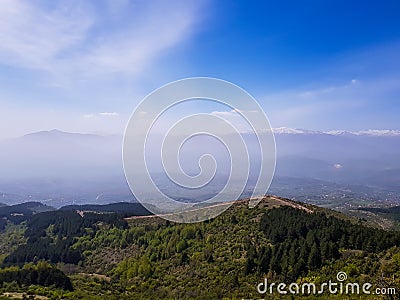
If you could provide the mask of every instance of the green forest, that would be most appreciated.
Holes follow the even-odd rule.
[[[353,282],[369,282],[375,286],[391,286],[400,290],[400,232],[379,229],[361,219],[351,218],[333,211],[274,197],[266,197],[257,207],[250,209],[247,201],[239,201],[223,214],[206,222],[191,224],[176,224],[157,217],[139,218],[128,218],[121,212],[99,212],[87,211],[83,215],[68,209],[34,214],[24,221],[13,222],[8,219],[1,231],[1,244],[0,295],[13,292],[28,297],[43,296],[49,299],[246,299],[274,298],[278,295],[260,295],[256,288],[257,284],[266,278],[272,282],[323,282],[334,279],[339,271],[345,272]]]

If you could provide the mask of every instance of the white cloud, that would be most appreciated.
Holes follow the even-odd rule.
[[[88,30],[93,23],[94,19],[82,6],[73,2],[64,2],[64,4],[51,11],[32,4],[32,2],[16,0],[3,0],[0,9],[0,62],[4,64],[26,68],[37,69],[51,71],[56,64],[62,60],[62,53],[85,39]]]
[[[146,68],[168,49],[178,44],[190,36],[195,29],[195,25],[199,18],[199,11],[202,7],[202,1],[156,1],[137,3],[125,1],[109,1],[103,6],[98,2],[94,2],[98,8],[86,1],[78,1],[42,3],[36,6],[32,1],[13,0],[3,0],[0,9],[0,64],[48,72],[52,77],[83,78],[100,75],[120,73],[137,74]],[[100,7],[108,7],[108,10],[101,11]]]
[[[116,117],[120,115],[116,112],[102,112],[98,114],[101,116],[114,117]]]
[[[241,114],[256,113],[260,112],[256,110],[249,110],[245,111],[241,110],[235,108],[229,111],[214,111],[210,113],[212,115],[224,117],[224,116],[233,117],[241,117]]]
[[[95,113],[87,114],[83,115],[84,118],[89,119],[93,119],[101,117],[117,117],[120,115],[116,112],[101,112],[99,113]]]
[[[233,126],[237,131],[242,133],[253,132],[252,128],[247,121],[245,117],[243,117],[241,113],[252,113],[256,111],[250,111],[244,112],[237,109],[233,109],[229,111],[214,111],[209,114],[215,116],[216,116],[232,124]]]
[[[239,117],[239,115],[237,111],[237,110],[232,109],[234,110],[226,111],[214,111],[210,113],[211,115],[223,117]]]

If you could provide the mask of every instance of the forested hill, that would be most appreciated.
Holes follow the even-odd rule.
[[[0,204],[0,217],[6,217],[10,215],[11,214],[18,215],[16,214],[23,215],[28,215],[28,216],[33,214],[47,211],[51,211],[55,210],[54,208],[41,203],[42,202],[27,202],[23,203],[9,206],[4,204]]]
[[[49,211],[55,210],[54,208],[43,204],[39,202],[28,202],[9,206],[4,204],[0,204],[0,230],[4,230],[4,229],[8,221],[14,224],[18,224],[31,218],[34,214]]]
[[[266,277],[273,282],[298,282],[303,281],[324,282],[334,279],[338,271],[345,271],[353,282],[370,282],[377,286],[400,286],[400,232],[388,231],[372,227],[363,220],[350,218],[336,212],[272,196],[263,199],[259,205],[250,210],[247,200],[238,201],[223,214],[206,222],[191,224],[175,224],[154,216],[125,218],[121,213],[99,213],[87,210],[84,214],[79,214],[74,210],[62,210],[36,214],[25,223],[18,225],[18,232],[10,223],[1,234],[0,243],[4,243],[23,229],[19,244],[11,247],[3,257],[4,274],[11,274],[8,267],[16,265],[23,269],[26,264],[33,270],[37,263],[45,261],[67,273],[71,283],[59,287],[49,288],[37,281],[29,285],[25,279],[16,285],[3,284],[3,292],[14,290],[25,291],[29,288],[38,294],[52,293],[71,299],[152,299],[239,299],[244,298],[259,299],[262,295],[257,294],[256,285]],[[49,281],[68,282],[52,271],[55,276]]]
[[[139,203],[123,202],[117,202],[119,203],[114,203],[102,205],[91,204],[81,205],[71,205],[65,206],[60,208],[60,210],[65,211],[69,210],[90,211],[94,212],[115,213],[119,213],[123,214],[127,216],[133,216],[131,215],[141,216],[152,215],[149,211]]]
[[[37,202],[32,201],[14,205],[10,205],[0,204],[0,230],[4,230],[4,229],[8,221],[14,224],[20,224],[21,222],[28,221],[34,217],[34,215],[44,212],[56,211],[56,209],[50,206]],[[139,203],[119,202],[105,205],[88,204],[86,205],[72,205],[61,207],[59,211],[79,211],[82,213],[89,212],[119,214],[124,217],[131,216],[142,216],[151,215],[151,213]],[[42,216],[46,218],[47,214]]]

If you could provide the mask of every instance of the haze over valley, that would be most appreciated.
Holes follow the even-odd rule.
[[[330,132],[322,132],[283,128],[274,129],[277,151],[277,161],[275,177],[270,188],[270,193],[333,208],[339,208],[363,205],[393,205],[400,202],[400,156],[397,150],[400,146],[400,133],[396,131]],[[124,201],[135,201],[125,180],[121,156],[122,136],[69,133],[55,130],[27,134],[18,138],[2,141],[0,146],[0,203],[13,204],[35,200],[56,207],[72,204],[94,203],[101,204]],[[170,182],[154,159],[150,161],[150,169],[154,179],[167,194],[183,201],[201,201],[218,192],[226,181],[230,163],[226,159],[227,152],[218,151],[219,144],[201,137],[188,140],[181,154],[182,169],[191,174],[195,174],[199,172],[197,159],[204,153],[211,153],[217,160],[219,172],[205,190],[195,191],[190,194],[177,188]],[[243,196],[247,196],[256,180],[256,175],[260,165],[259,152],[256,139],[248,133],[241,133],[247,144],[252,161],[249,180]],[[150,154],[156,157],[159,149]]]

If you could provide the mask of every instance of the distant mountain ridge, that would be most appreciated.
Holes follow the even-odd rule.
[[[95,136],[100,136],[100,135],[85,133],[78,133],[68,132],[56,129],[52,129],[52,130],[45,131],[47,130],[42,131],[34,132],[26,134],[22,137],[43,136],[41,137],[56,136],[76,136],[76,135],[89,137],[90,136],[97,137]]]
[[[350,130],[328,130],[330,131],[311,130],[298,128],[284,127],[271,128],[274,134],[316,134],[339,135],[354,135],[358,136],[362,135],[371,136],[400,136],[400,130],[386,129],[370,129],[354,131]],[[69,132],[56,129],[42,131],[34,132],[26,134],[18,138],[43,137],[71,137],[75,136],[86,137],[98,138],[113,137],[118,137],[118,135],[104,135],[89,133]]]
[[[297,129],[285,127],[280,127],[278,128],[273,128],[272,130],[274,134],[322,134],[338,136],[350,135],[359,136],[400,136],[400,130],[388,130],[390,129],[382,130],[372,129],[356,131],[337,130],[323,131],[308,130],[302,129]]]
[[[64,132],[59,130],[51,130],[33,133],[11,140],[0,142],[0,202],[11,205],[29,200],[39,201],[58,208],[66,205],[87,203],[104,204],[118,202],[134,202],[135,200],[126,182],[122,164],[122,136]],[[277,153],[276,176],[306,180],[313,179],[344,185],[365,185],[365,192],[369,192],[371,187],[385,190],[384,194],[380,193],[379,197],[395,201],[400,193],[400,154],[400,130],[331,131],[318,131],[281,127],[274,129]],[[186,144],[182,161],[183,168],[189,174],[198,172],[198,163],[192,159],[193,153],[200,154],[213,152],[219,168],[230,170],[225,154],[205,139],[198,139]],[[253,181],[257,172],[257,164],[261,163],[258,154],[259,145],[254,137],[243,133],[243,139],[248,147],[253,169],[250,173]],[[160,180],[162,190],[172,195],[188,196],[179,190],[175,190],[163,176]],[[149,158],[151,174],[163,174],[162,165]],[[307,198],[311,194],[320,197],[315,190],[303,192],[302,197]],[[224,182],[224,178],[216,178],[215,184],[209,186],[218,191],[218,182]],[[207,192],[189,198],[202,199],[211,193]],[[159,150],[149,146],[149,150],[157,154]]]

